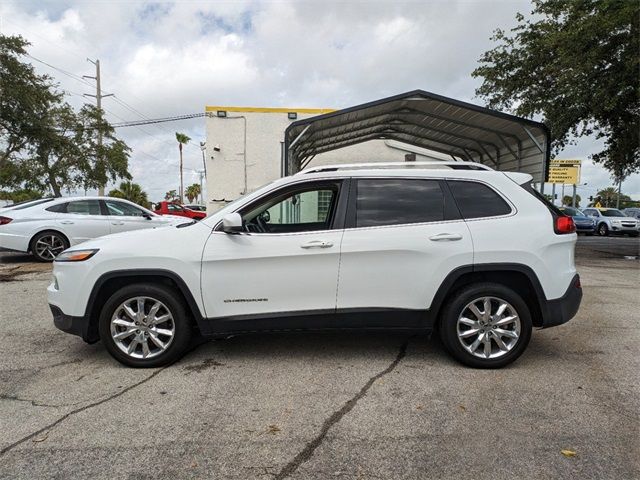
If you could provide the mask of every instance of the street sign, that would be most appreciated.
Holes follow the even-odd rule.
[[[575,160],[553,159],[550,163],[548,182],[558,184],[571,184],[575,185],[580,183],[580,174],[581,160]]]

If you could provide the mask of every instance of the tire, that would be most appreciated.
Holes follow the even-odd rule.
[[[70,247],[66,237],[57,231],[44,231],[35,235],[31,241],[30,246],[30,250],[33,256],[40,262],[52,262],[58,254]]]
[[[165,286],[150,284],[134,284],[122,288],[114,293],[107,301],[102,309],[99,320],[99,329],[100,337],[109,353],[122,364],[137,368],[152,368],[168,365],[180,359],[188,347],[192,337],[193,326],[183,299],[175,290]],[[139,298],[141,298],[144,311],[146,316],[138,318]],[[155,307],[154,318],[149,317]],[[154,319],[163,321],[154,323]]]
[[[597,234],[600,236],[608,236],[609,234],[609,230],[606,224],[605,223],[601,223],[597,228]]]
[[[513,362],[524,352],[531,338],[532,326],[531,314],[525,301],[515,291],[501,284],[489,283],[477,283],[462,288],[449,298],[443,309],[440,321],[440,337],[446,349],[460,363],[475,368],[500,368]],[[488,297],[494,317],[502,304],[506,305],[500,318],[492,318],[495,322],[516,316],[517,320],[499,325],[483,324],[487,319],[481,315],[485,311],[483,299]],[[468,307],[473,303],[480,317],[476,316]],[[479,334],[467,333],[475,329]],[[500,336],[500,332],[510,332]],[[501,341],[503,348],[498,345]],[[484,345],[489,344],[488,350]],[[459,321],[463,317],[466,321]],[[488,337],[488,342],[483,340]]]
[[[636,232],[637,233],[630,233],[629,236],[633,238],[635,238],[639,236],[640,234],[640,233]]]

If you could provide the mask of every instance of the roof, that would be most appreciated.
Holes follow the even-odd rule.
[[[550,151],[550,134],[546,126],[541,123],[421,90],[414,90],[409,92],[293,122],[285,131],[285,174],[292,174],[306,167],[318,154],[372,140],[390,139],[452,156],[452,160],[477,162],[499,170],[518,171],[531,174],[536,182],[547,177]]]
[[[253,107],[231,106],[205,106],[205,112],[215,112],[219,111],[236,112],[272,113],[291,113],[289,112],[312,114],[322,114],[335,112],[335,109],[323,108],[304,108],[290,107],[292,108],[284,107]]]
[[[306,168],[295,175],[332,171],[377,170],[385,169],[402,170],[406,171],[410,170],[414,171],[427,169],[431,170],[435,169],[444,170],[494,170],[487,166],[473,162],[437,161],[418,161],[414,162],[382,162],[368,163],[346,164],[324,165]]]

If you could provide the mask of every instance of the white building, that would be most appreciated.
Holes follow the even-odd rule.
[[[334,111],[329,109],[241,107],[225,106],[207,106],[206,128],[207,202],[208,213],[215,211],[236,198],[282,176],[283,172],[283,150],[285,129],[294,121]],[[361,144],[319,154],[312,160],[311,165],[318,165],[342,163],[404,161],[407,154],[416,153],[416,160],[435,159],[451,160],[448,156],[392,140],[373,140]]]

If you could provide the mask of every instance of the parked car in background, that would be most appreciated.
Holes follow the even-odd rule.
[[[624,234],[635,237],[640,236],[640,222],[636,219],[628,216],[618,209],[612,208],[594,208],[590,207],[583,210],[584,214],[596,220],[596,231],[599,235],[604,236],[611,234]]]
[[[632,208],[626,208],[621,211],[626,215],[640,220],[640,208],[630,207]]]
[[[39,261],[53,261],[57,255],[66,249],[88,240],[107,235],[132,230],[147,229],[184,222],[180,217],[159,216],[150,211],[127,200],[108,197],[76,197],[74,198],[50,198],[5,209],[0,212],[0,248],[22,252],[31,252]]]
[[[197,220],[202,219],[206,217],[206,213],[193,210],[174,202],[165,201],[161,201],[156,204],[154,208],[154,212],[159,215],[173,215],[185,217],[190,218]]]
[[[582,291],[574,263],[575,223],[531,187],[531,174],[494,171],[483,165],[469,162],[409,163],[383,165],[368,164],[316,167],[276,181],[239,199],[204,220],[156,232],[133,232],[95,240],[66,252],[55,261],[48,298],[56,327],[92,343],[99,340],[116,360],[133,367],[155,367],[176,361],[186,350],[194,333],[214,338],[259,331],[338,329],[397,329],[427,333],[437,330],[451,356],[471,367],[496,368],[509,364],[525,351],[534,327],[550,327],[570,321],[580,306]]]
[[[587,216],[581,211],[574,207],[563,206],[558,208],[566,215],[570,216],[573,218],[576,228],[577,233],[581,233],[589,235],[593,235],[595,233],[596,223],[594,219]]]
[[[187,204],[182,206],[191,210],[202,212],[206,212],[206,207],[205,205],[195,204]]]

